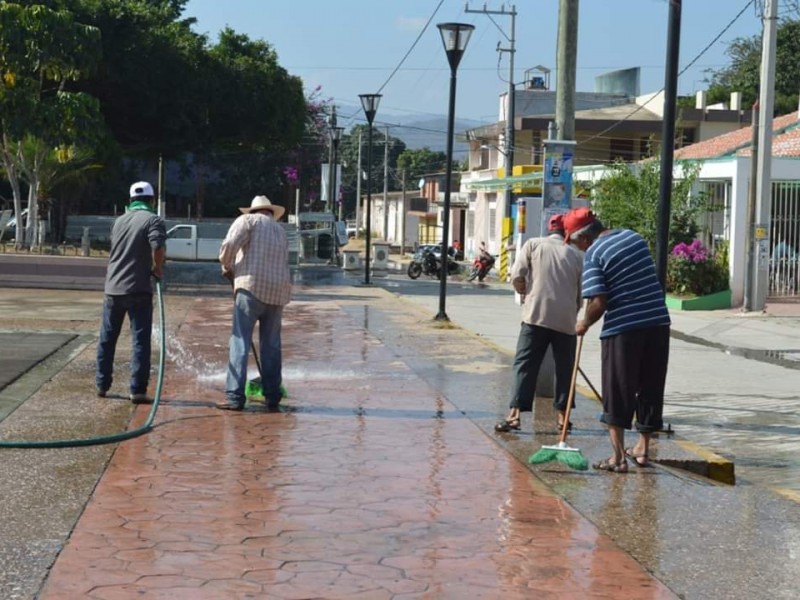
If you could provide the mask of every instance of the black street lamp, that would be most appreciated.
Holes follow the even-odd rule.
[[[364,283],[368,285],[370,282],[370,254],[371,232],[371,196],[372,174],[372,125],[382,94],[360,94],[359,96],[368,124],[368,141],[367,164],[367,197],[366,220],[366,244],[365,275]]]
[[[447,159],[445,185],[443,225],[442,233],[440,286],[439,303],[439,310],[434,320],[450,321],[445,311],[446,293],[446,280],[448,273],[448,240],[450,221],[450,203],[452,171],[456,85],[456,72],[470,37],[474,29],[474,25],[459,23],[443,23],[436,25],[439,29],[451,71],[449,99],[447,142]]]

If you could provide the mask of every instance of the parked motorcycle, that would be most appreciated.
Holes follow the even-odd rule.
[[[495,264],[495,257],[488,255],[479,256],[474,259],[472,267],[467,276],[467,281],[472,281],[477,278],[481,283]]]
[[[440,252],[436,252],[438,246],[420,246],[413,256],[412,260],[409,264],[407,271],[408,276],[412,279],[416,279],[423,274],[436,278],[441,278],[441,265]],[[456,261],[448,257],[447,264],[448,274],[451,275],[457,273],[460,267]]]

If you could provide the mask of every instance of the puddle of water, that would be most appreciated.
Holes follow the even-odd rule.
[[[715,348],[729,355],[736,356],[793,369],[800,369],[800,350],[792,349],[769,350],[727,346],[673,330],[670,335],[677,339],[711,348]]]
[[[800,363],[800,350],[766,350],[732,347],[727,347],[724,352],[728,354],[775,364],[781,364],[785,361],[788,361]]]

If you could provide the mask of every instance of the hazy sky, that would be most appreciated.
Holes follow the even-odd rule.
[[[457,116],[465,118],[495,121],[498,113],[498,95],[508,88],[509,54],[496,52],[498,42],[509,47],[510,16],[465,13],[465,0],[189,0],[185,16],[197,18],[196,30],[213,38],[227,24],[235,30],[268,41],[277,51],[280,64],[303,80],[308,91],[320,85],[322,96],[347,107],[345,116],[353,115],[347,126],[364,119],[362,113],[351,108],[358,105],[358,94],[382,91],[383,97],[376,121],[383,115],[447,114],[449,86],[449,69],[436,23],[451,21],[471,23],[476,27],[458,71]],[[641,66],[641,93],[663,88],[668,20],[668,0],[580,0],[577,90],[594,91],[594,76],[611,70]],[[515,81],[522,81],[524,70],[541,65],[551,69],[551,87],[555,88],[555,65],[558,0],[517,0]],[[680,66],[683,70],[748,4],[747,0],[683,0]],[[679,93],[688,94],[704,88],[705,70],[726,65],[726,42],[761,32],[761,21],[753,1],[730,29],[679,79]],[[433,14],[432,21],[397,73],[389,78]],[[489,10],[499,10],[504,3],[488,0],[484,3]],[[469,0],[469,9],[483,9],[484,1]]]

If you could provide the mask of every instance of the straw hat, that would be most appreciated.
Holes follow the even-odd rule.
[[[279,205],[273,205],[265,195],[254,196],[249,207],[240,207],[239,210],[245,214],[260,210],[268,210],[272,213],[274,220],[279,220],[285,212],[285,208]]]

